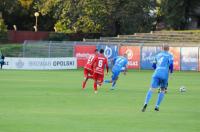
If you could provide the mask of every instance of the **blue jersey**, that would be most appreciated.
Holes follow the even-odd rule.
[[[165,51],[164,51],[160,52],[160,53],[156,55],[154,64],[157,64],[155,65],[154,66],[155,70],[153,76],[153,77],[157,77],[163,79],[168,79],[169,71],[170,69],[170,72],[173,72],[173,56],[169,53]]]
[[[126,67],[126,66],[128,62],[127,58],[126,58],[122,56],[117,56],[116,59],[115,57],[113,61],[114,65],[112,69],[112,71],[121,71],[122,68]]]

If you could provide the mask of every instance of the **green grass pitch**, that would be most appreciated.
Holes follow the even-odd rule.
[[[83,70],[44,71],[27,71],[5,70],[0,70],[0,132],[200,132],[200,73],[196,72],[175,72],[173,76],[169,81],[169,89],[160,107],[160,112],[154,112],[154,107],[157,96],[157,93],[155,93],[145,113],[142,113],[141,111],[146,93],[149,87],[151,76],[153,71],[129,71],[126,76],[120,75],[117,85],[117,89],[113,91],[108,90],[111,85],[107,84],[103,85],[99,90],[99,94],[95,95],[93,89],[93,81],[90,79],[84,92],[81,88],[81,84],[83,77]],[[179,92],[179,87],[182,85],[186,86],[188,92],[182,93]],[[104,78],[110,78],[110,74]]]

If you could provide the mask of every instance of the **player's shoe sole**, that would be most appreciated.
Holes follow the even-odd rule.
[[[142,109],[142,112],[145,112],[147,105],[148,104],[145,104]]]
[[[110,90],[115,90],[115,88],[110,88]]]
[[[156,108],[153,110],[158,111],[159,111],[159,108],[158,107],[154,107]]]
[[[115,90],[116,87],[114,86],[115,87],[111,87],[110,90]]]

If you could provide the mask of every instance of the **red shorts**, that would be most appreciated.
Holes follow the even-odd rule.
[[[93,71],[88,69],[84,69],[84,77],[88,78],[86,77],[91,76],[93,75]]]
[[[102,83],[104,79],[104,75],[96,73],[93,74],[93,79],[99,82],[100,83]]]

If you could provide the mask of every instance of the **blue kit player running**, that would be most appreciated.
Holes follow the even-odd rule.
[[[155,70],[152,76],[151,87],[147,93],[143,108],[142,107],[142,112],[145,112],[147,105],[149,102],[152,96],[153,92],[156,89],[160,87],[160,92],[158,94],[157,101],[155,107],[155,111],[159,111],[159,106],[163,99],[165,94],[165,90],[166,90],[168,86],[168,82],[169,72],[172,73],[173,73],[173,57],[169,52],[168,54],[169,48],[169,46],[167,45],[163,45],[163,51],[157,54],[155,58],[155,61],[152,66]]]
[[[128,61],[127,56],[127,54],[122,55],[124,56],[118,56],[113,59],[113,63],[112,74],[111,80],[105,80],[104,83],[112,83],[111,91],[112,90],[116,89],[115,88],[116,82],[118,79],[118,75],[119,77],[120,72],[124,72],[124,74],[126,74]]]

